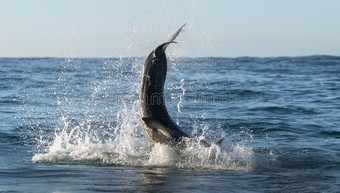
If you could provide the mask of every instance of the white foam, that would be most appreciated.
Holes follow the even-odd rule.
[[[112,136],[106,139],[101,139],[102,133],[94,133],[77,126],[73,128],[65,128],[60,132],[56,134],[53,142],[44,153],[38,153],[33,156],[32,161],[37,162],[74,162],[100,164],[112,164],[132,166],[153,166],[182,168],[205,169],[238,170],[243,171],[251,171],[253,167],[254,155],[252,148],[240,142],[232,142],[228,138],[220,145],[213,144],[208,147],[201,145],[198,140],[190,142],[188,147],[180,152],[176,152],[168,146],[160,144],[156,144],[152,149],[147,141],[141,134],[141,127],[139,123],[138,113],[125,107],[124,110],[117,115],[117,119],[122,122],[112,129]],[[205,136],[200,136],[196,139],[201,139]],[[204,126],[204,131],[208,128]]]
[[[152,166],[171,166],[175,163],[178,158],[178,154],[171,148],[166,145],[161,145],[163,144],[156,143],[149,154],[149,159],[147,163],[145,164]]]

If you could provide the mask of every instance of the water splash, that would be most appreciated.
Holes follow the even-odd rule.
[[[254,153],[248,142],[239,136],[227,136],[224,132],[217,133],[215,129],[204,123],[197,124],[196,117],[189,113],[190,117],[196,121],[191,125],[193,138],[186,149],[180,152],[176,152],[165,145],[157,144],[152,148],[143,135],[139,114],[138,95],[141,76],[140,72],[144,61],[140,58],[124,58],[118,59],[103,59],[81,60],[73,59],[65,61],[61,67],[56,90],[62,90],[55,93],[57,110],[55,111],[56,123],[54,135],[51,140],[43,138],[38,138],[37,151],[32,158],[32,162],[83,163],[113,165],[170,167],[177,168],[214,169],[252,171],[254,162]],[[177,115],[187,113],[182,111],[184,96],[185,98],[184,78],[179,87],[173,88],[180,91],[177,106]],[[220,146],[213,143],[209,146],[200,145],[202,140],[214,142],[210,139],[226,138]],[[177,116],[177,123],[181,119]]]
[[[142,135],[138,112],[138,101],[136,101],[130,106],[124,103],[122,109],[116,114],[116,121],[117,125],[111,128],[108,126],[106,130],[98,131],[98,128],[92,126],[91,122],[87,122],[71,127],[70,119],[63,117],[64,127],[61,131],[56,133],[53,143],[42,153],[38,153],[33,156],[32,161],[37,162],[73,162],[97,164],[106,164],[136,166],[150,166],[199,169],[213,169],[234,170],[249,171],[253,170],[254,156],[252,149],[245,144],[245,141],[233,142],[231,137],[225,139],[221,145],[212,144],[208,147],[201,145],[200,141],[205,138],[206,132],[202,132],[202,136],[195,137],[189,144],[188,148],[178,153],[166,145],[158,144],[151,148],[146,140]],[[208,130],[209,126],[204,126],[204,130]]]

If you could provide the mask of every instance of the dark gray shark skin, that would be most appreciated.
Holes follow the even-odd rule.
[[[185,145],[184,138],[189,137],[186,133],[180,130],[176,123],[171,118],[165,106],[164,93],[164,84],[166,79],[167,69],[167,60],[165,52],[168,45],[172,43],[177,43],[174,40],[185,25],[185,23],[168,41],[160,45],[150,53],[145,62],[143,70],[140,97],[140,113],[143,130],[146,137],[152,146],[156,143],[165,144],[176,149],[182,149]]]

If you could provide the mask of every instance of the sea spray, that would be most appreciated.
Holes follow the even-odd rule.
[[[140,129],[133,124],[127,110],[120,115],[117,115],[117,118],[122,119],[122,124],[117,124],[111,138],[98,141],[97,135],[88,135],[85,133],[80,133],[79,127],[76,127],[69,132],[63,131],[57,134],[52,144],[45,153],[35,155],[32,159],[35,162],[67,162],[117,165],[134,166],[152,166],[178,168],[207,169],[237,170],[244,171],[251,171],[253,168],[254,154],[252,148],[248,147],[241,141],[234,143],[232,139],[226,138],[221,145],[212,144],[208,147],[201,145],[200,141],[205,136],[198,136],[196,140],[192,140],[188,147],[182,151],[177,152],[165,145],[157,144],[151,148],[143,136],[138,136],[134,133],[136,129]],[[130,120],[130,122],[125,121]]]
[[[33,162],[72,163],[136,166],[152,166],[178,168],[234,170],[248,171],[252,170],[254,162],[254,154],[252,148],[240,135],[236,142],[233,136],[228,136],[224,133],[215,131],[223,130],[220,127],[216,129],[204,123],[204,119],[182,111],[185,94],[185,80],[181,79],[180,86],[172,88],[174,92],[178,92],[177,114],[179,123],[181,114],[189,115],[192,120],[191,133],[193,140],[185,150],[177,152],[164,145],[157,144],[152,148],[143,135],[139,116],[138,95],[140,80],[141,59],[122,59],[116,60],[95,61],[99,68],[85,73],[90,80],[75,89],[68,86],[68,81],[74,78],[76,72],[87,60],[71,60],[61,69],[73,69],[71,70],[62,70],[57,87],[63,89],[56,94],[58,108],[55,114],[61,116],[57,122],[53,139],[47,142],[41,139],[39,147],[45,147],[39,149],[32,159]],[[216,139],[225,138],[221,145],[214,144]],[[212,145],[202,146],[200,141],[206,140]],[[80,82],[83,79],[81,75],[76,75]],[[78,98],[70,97],[74,95],[80,96]]]

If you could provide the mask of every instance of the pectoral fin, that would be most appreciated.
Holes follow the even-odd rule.
[[[142,118],[142,119],[147,126],[152,129],[156,130],[161,133],[165,136],[169,138],[173,137],[172,136],[168,131],[167,129],[164,125],[157,121],[151,118]]]

